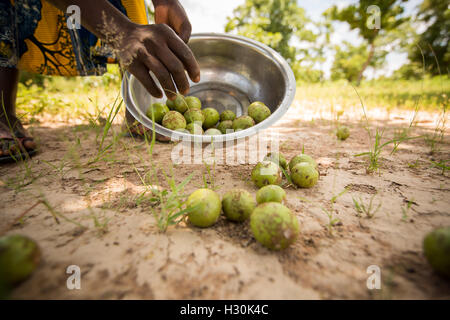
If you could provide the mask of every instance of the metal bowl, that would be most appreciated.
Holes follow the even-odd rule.
[[[224,34],[209,33],[193,34],[189,42],[189,46],[193,52],[200,66],[201,74],[201,81],[197,83],[190,82],[191,87],[189,95],[197,96],[202,101],[202,108],[211,107],[221,112],[228,109],[234,111],[237,116],[245,115],[251,102],[262,101],[271,109],[271,116],[251,128],[227,134],[214,136],[194,135],[188,133],[170,130],[160,125],[155,123],[155,132],[173,139],[188,141],[211,142],[212,137],[215,141],[225,141],[243,138],[254,134],[261,130],[269,127],[282,117],[292,103],[295,95],[296,83],[293,73],[285,59],[271,48],[258,42],[244,37]],[[165,102],[166,98],[160,99],[151,96],[136,78],[126,72],[122,84],[122,94],[127,108],[134,117],[146,127],[151,129],[153,125],[152,121],[146,115],[147,107],[156,102]]]

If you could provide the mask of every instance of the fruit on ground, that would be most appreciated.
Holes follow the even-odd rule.
[[[203,123],[203,127],[205,130],[213,127],[218,123],[220,116],[217,110],[213,108],[206,108],[202,110],[205,119]]]
[[[256,200],[258,204],[264,203],[267,202],[277,202],[282,203],[286,197],[286,193],[284,189],[277,185],[269,185],[262,187],[256,194]]]
[[[345,140],[350,136],[350,132],[348,127],[344,126],[339,126],[339,128],[337,130],[336,135],[339,140]]]
[[[424,239],[423,246],[424,254],[426,258],[434,270],[438,273],[450,279],[450,227],[442,227],[444,228],[439,228],[427,234],[427,235]]]
[[[198,227],[207,227],[211,226],[216,222],[219,217],[222,207],[220,198],[217,193],[212,190],[208,189],[198,189],[191,194],[188,198],[187,203],[187,208],[193,209],[188,214],[188,218],[190,222],[194,225]]]
[[[224,196],[222,200],[222,207],[224,214],[228,219],[233,221],[240,222],[244,221],[249,218],[256,206],[256,202],[250,193],[245,190],[239,189],[234,189],[227,192]]]
[[[189,96],[185,98],[185,100],[188,106],[188,109],[201,109],[201,101],[197,97],[191,96]]]
[[[273,250],[281,250],[286,248],[296,240],[299,234],[299,224],[295,215],[285,206],[277,202],[267,202],[257,206],[250,216],[250,226],[253,234],[256,240],[266,247]]]
[[[251,103],[248,109],[248,115],[252,118],[254,119],[255,123],[259,123],[263,121],[271,115],[271,111],[270,110],[264,103],[258,101]]]
[[[222,112],[220,116],[220,121],[226,121],[228,120],[233,121],[236,117],[235,113],[233,111],[229,110],[226,110]]]
[[[233,131],[232,126],[233,126],[233,122],[230,120],[224,120],[226,121],[222,121],[218,124],[217,129],[221,131],[223,133],[221,134],[226,134],[228,129],[229,132],[231,132]]]
[[[184,113],[184,117],[185,117],[187,123],[195,122],[199,122],[203,123],[203,122],[205,118],[201,110],[199,109],[189,109]]]
[[[169,109],[165,104],[161,103],[153,103],[148,109],[146,113],[146,114],[149,119],[153,119],[153,116],[155,121],[155,122],[161,124],[163,118],[168,111],[169,113]]]
[[[175,104],[173,100],[167,99],[166,101],[166,105],[169,109],[170,110],[175,110]]]
[[[184,129],[186,128],[186,121],[183,115],[180,113],[176,111],[171,111],[167,112],[162,121],[162,125],[167,128],[171,130]]]
[[[31,275],[31,274],[36,268],[40,262],[41,254],[39,247],[34,241],[27,237],[20,235],[11,235],[0,238],[0,282],[7,286],[12,286],[24,280]]]
[[[277,164],[286,170],[287,168],[287,161],[285,157],[280,153],[274,152],[270,152],[272,153],[268,153],[265,157],[264,160],[271,161]]]
[[[174,101],[175,110],[183,114],[185,113],[188,108],[188,105],[183,95],[179,94],[178,93]]]
[[[246,129],[251,127],[255,125],[255,121],[249,116],[245,115],[237,118],[233,121],[233,125],[232,126],[233,130],[238,131]]]
[[[293,183],[299,187],[304,188],[310,188],[317,184],[318,179],[319,175],[318,171],[309,163],[305,162],[300,162],[293,167],[291,171],[291,179]]]
[[[315,168],[317,168],[317,164],[315,160],[313,158],[306,154],[301,154],[292,158],[290,162],[289,163],[289,169],[292,170],[295,165],[301,162],[305,162],[309,163]]]
[[[192,134],[201,135],[204,133],[202,127],[201,123],[194,122],[190,122],[192,123],[187,124],[186,129],[187,130]]]
[[[281,172],[278,165],[270,161],[262,161],[257,164],[253,169],[251,175],[252,180],[258,188],[262,188],[264,186],[268,185],[273,184],[277,185],[281,183],[282,177]]]
[[[221,131],[215,128],[211,128],[207,130],[203,133],[206,135],[221,135],[222,133]]]

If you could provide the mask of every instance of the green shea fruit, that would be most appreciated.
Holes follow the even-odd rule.
[[[226,134],[228,129],[229,134],[230,133],[233,131],[232,126],[233,126],[233,122],[230,120],[224,120],[226,121],[222,121],[218,124],[217,129],[221,131],[223,133],[221,134]]]
[[[264,103],[258,101],[251,103],[248,109],[248,115],[252,118],[254,119],[255,123],[259,123],[263,121],[271,115],[271,111],[270,110]]]
[[[429,263],[434,270],[441,275],[450,279],[450,227],[442,227],[434,230],[427,234],[424,239],[423,246],[424,254]]]
[[[255,121],[249,116],[245,115],[235,119],[233,122],[233,127],[232,125],[233,130],[237,131],[244,130],[251,127],[255,125]]]
[[[242,222],[249,218],[256,206],[256,202],[250,193],[245,190],[239,189],[235,189],[227,192],[224,196],[222,200],[222,208],[225,215],[227,219],[238,222]]]
[[[153,103],[148,109],[146,113],[147,117],[151,120],[154,118],[155,122],[161,124],[162,120],[166,113],[170,111],[168,107],[165,104],[161,103]]]
[[[286,248],[290,245],[295,242],[299,234],[299,224],[295,215],[285,206],[277,202],[267,202],[257,206],[250,216],[250,227],[256,240],[266,247],[273,250],[281,250]]]
[[[180,113],[176,111],[171,111],[167,112],[162,121],[162,125],[167,128],[171,130],[184,129],[186,128],[186,121],[183,115]]]
[[[175,105],[174,100],[167,99],[166,101],[166,105],[169,109],[170,110],[175,110]]]
[[[251,175],[252,180],[258,188],[262,188],[264,186],[272,184],[277,185],[281,184],[282,178],[282,174],[280,169],[278,165],[270,161],[262,161],[257,164],[253,169]]]
[[[350,131],[348,127],[344,126],[340,126],[337,130],[336,135],[338,139],[343,141],[347,139],[350,135]]]
[[[186,129],[187,131],[188,129],[189,133],[199,135],[203,135],[204,132],[203,131],[201,123],[194,122],[190,122],[192,123],[187,124]]]
[[[274,152],[270,152],[272,153],[268,153],[263,160],[271,161],[277,164],[286,170],[288,165],[287,162],[286,158],[280,153]]]
[[[302,162],[306,162],[310,164],[315,168],[317,168],[317,164],[315,160],[313,158],[306,154],[300,154],[294,157],[293,157],[289,163],[289,169],[292,170],[295,165]]]
[[[182,114],[188,110],[188,105],[183,95],[179,94],[178,93],[174,101],[175,111],[177,111]]]
[[[229,110],[226,110],[222,112],[220,116],[220,121],[226,121],[228,120],[233,121],[236,117],[235,113],[233,111]]]
[[[258,204],[264,203],[267,202],[277,202],[282,203],[286,197],[286,193],[284,189],[277,185],[269,185],[262,187],[256,194],[256,199]]]
[[[195,226],[200,227],[208,227],[213,225],[218,219],[222,209],[222,204],[220,198],[217,193],[212,190],[208,189],[198,189],[189,196],[187,200],[187,208],[194,208],[188,214],[188,218],[191,223]]]
[[[189,109],[184,113],[184,117],[185,117],[187,123],[198,122],[204,123],[203,122],[205,118],[201,110],[199,109]]]
[[[317,184],[318,179],[319,175],[318,171],[309,163],[305,162],[301,162],[296,164],[291,171],[291,179],[294,184],[299,187],[304,188],[310,188]]]
[[[222,135],[222,132],[219,130],[215,128],[211,128],[207,130],[203,133],[206,135]]]
[[[203,127],[205,130],[213,127],[218,123],[220,116],[217,110],[213,108],[206,108],[202,110],[205,119],[203,123]]]
[[[41,257],[41,252],[36,242],[27,237],[20,235],[11,235],[0,238],[0,282],[7,286],[12,286],[19,283],[29,277],[39,264]]]
[[[202,105],[200,99],[194,96],[189,96],[185,98],[186,104],[187,102],[188,109],[201,109]]]

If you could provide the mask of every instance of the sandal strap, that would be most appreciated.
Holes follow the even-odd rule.
[[[15,130],[14,132],[14,136],[19,139],[28,138],[30,137],[26,137],[24,133],[20,130]]]

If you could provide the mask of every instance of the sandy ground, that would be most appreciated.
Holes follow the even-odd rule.
[[[367,174],[365,160],[353,155],[368,150],[368,137],[360,121],[361,111],[346,112],[340,121],[351,127],[351,136],[346,142],[338,142],[333,133],[335,125],[324,112],[309,107],[307,102],[297,102],[277,124],[273,131],[280,134],[280,150],[288,159],[301,152],[302,147],[318,161],[321,176],[318,184],[311,190],[288,188],[286,205],[295,213],[300,223],[302,233],[293,246],[283,252],[273,252],[264,248],[253,239],[247,223],[237,224],[221,219],[210,229],[198,229],[183,222],[163,233],[158,230],[148,202],[137,204],[136,199],[144,189],[137,172],[146,180],[151,164],[143,142],[124,138],[118,142],[109,160],[85,165],[97,153],[96,130],[85,126],[46,121],[32,127],[34,135],[39,137],[41,152],[27,164],[31,174],[24,176],[25,166],[13,164],[0,167],[0,231],[5,234],[24,234],[36,240],[42,249],[43,260],[36,272],[13,292],[13,298],[71,299],[77,298],[100,299],[407,299],[450,299],[450,284],[431,271],[422,253],[422,240],[425,234],[436,227],[450,225],[450,180],[439,169],[431,167],[430,162],[450,159],[448,135],[439,152],[431,155],[423,139],[405,141],[394,155],[390,155],[390,147],[382,153],[382,165],[379,173]],[[244,188],[255,194],[257,190],[250,181],[251,164],[217,165],[214,178],[219,195],[232,188]],[[407,127],[411,115],[408,111],[390,115],[374,109],[369,115],[372,125],[386,128],[385,137],[392,137],[395,128]],[[178,183],[194,172],[193,178],[186,188],[188,194],[202,185],[203,164],[184,165],[174,167],[175,177]],[[157,143],[154,150],[154,162],[167,169],[171,164],[170,155],[175,144]],[[357,215],[351,198],[360,199],[367,204],[372,198],[375,206],[382,205],[373,218]],[[77,264],[81,270],[81,290],[69,290],[66,286],[66,267]],[[432,130],[436,116],[420,113],[412,135],[419,135]],[[367,268],[372,265],[380,266],[381,274],[381,290],[368,290],[366,283],[368,277]],[[340,221],[330,232],[327,226],[329,219],[320,207],[330,210]],[[59,216],[56,220],[39,199],[46,199]],[[330,199],[345,189],[349,189],[332,205]],[[158,175],[162,187],[168,187],[160,171]],[[94,215],[100,223],[108,221],[103,228],[94,224]],[[233,147],[243,151],[242,146]]]

